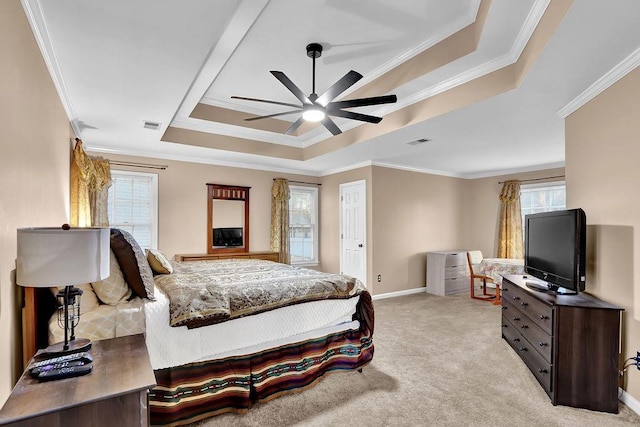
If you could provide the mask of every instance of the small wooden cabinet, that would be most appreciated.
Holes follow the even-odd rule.
[[[551,400],[553,405],[563,405],[605,412],[618,413],[618,379],[620,326],[621,308],[598,299],[586,293],[575,295],[557,295],[531,289],[526,285],[527,275],[505,275],[502,284],[502,335],[531,371]]]
[[[429,293],[443,296],[469,292],[470,286],[470,279],[466,256],[466,250],[453,250],[449,251],[427,252],[426,275],[426,291]]]
[[[175,260],[180,262],[191,261],[213,260],[228,259],[257,259],[280,262],[279,256],[279,252],[272,252],[267,251],[263,252],[234,252],[210,254],[175,254]]]
[[[0,425],[32,427],[93,426],[149,426],[148,390],[156,385],[143,334],[139,334],[93,342],[90,352],[93,358],[93,371],[83,376],[44,382],[31,378],[27,370],[21,377],[0,412]]]

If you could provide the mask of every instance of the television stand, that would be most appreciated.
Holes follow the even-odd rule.
[[[502,284],[502,337],[513,349],[538,381],[550,398],[553,405],[563,405],[605,412],[618,413],[618,396],[620,325],[622,308],[606,302],[584,292],[574,295],[560,295],[553,293],[535,291],[528,286],[528,277],[520,275],[505,275]]]
[[[529,288],[536,291],[559,295],[577,295],[578,292],[562,287],[556,285],[552,283],[541,280],[534,278],[528,278],[527,276],[523,276],[523,279],[525,279],[525,285]]]

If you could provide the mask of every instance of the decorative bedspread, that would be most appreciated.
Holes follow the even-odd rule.
[[[156,277],[156,285],[163,289],[169,299],[170,325],[175,327],[182,326],[193,328],[209,325],[294,304],[325,299],[354,297],[366,290],[363,284],[353,277],[327,273],[261,260],[232,259],[215,261],[195,261],[176,264],[175,273]]]

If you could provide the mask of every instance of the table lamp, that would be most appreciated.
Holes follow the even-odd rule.
[[[65,286],[56,295],[60,306],[58,310],[58,324],[64,331],[64,342],[50,345],[44,353],[60,355],[89,350],[92,341],[86,339],[75,339],[75,328],[78,324],[80,316],[80,298],[83,291],[73,286],[105,279],[109,275],[110,253],[110,233],[108,228],[71,228],[66,224],[59,228],[22,228],[17,230],[17,266],[16,281],[19,286],[43,288]]]

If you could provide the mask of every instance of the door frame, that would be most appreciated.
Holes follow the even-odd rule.
[[[339,228],[338,232],[340,257],[340,272],[342,273],[343,269],[344,257],[343,239],[342,238],[344,221],[343,220],[343,209],[342,205],[343,201],[343,191],[345,187],[356,185],[354,184],[362,185],[363,189],[363,204],[364,208],[363,223],[363,235],[364,255],[363,266],[365,277],[361,280],[367,288],[368,276],[368,253],[367,236],[367,215],[368,211],[367,202],[367,183],[366,179],[362,179],[354,181],[339,184]]]

